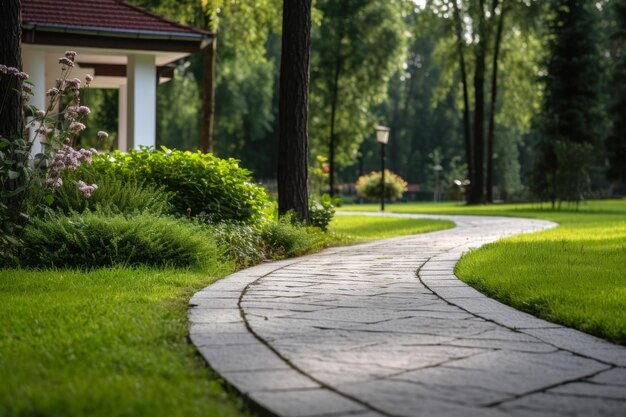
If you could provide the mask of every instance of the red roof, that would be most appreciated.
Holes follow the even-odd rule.
[[[118,33],[138,34],[187,38],[198,38],[212,36],[208,32],[178,23],[121,0],[22,0],[22,19],[24,27],[34,25],[41,29],[45,28],[84,31],[91,30]]]

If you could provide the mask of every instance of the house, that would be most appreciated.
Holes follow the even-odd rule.
[[[34,95],[30,103],[39,108],[46,107],[46,89],[53,86],[60,70],[58,60],[66,50],[73,50],[79,53],[72,71],[73,77],[84,79],[85,75],[90,74],[94,77],[90,88],[119,89],[119,113],[118,148],[123,151],[140,146],[154,146],[156,135],[156,84],[168,81],[173,75],[172,64],[204,48],[214,36],[208,32],[177,23],[122,0],[22,0],[22,54],[24,71],[30,74],[30,79],[34,84]],[[39,151],[36,143],[34,153]]]

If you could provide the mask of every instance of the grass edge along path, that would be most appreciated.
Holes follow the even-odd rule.
[[[548,205],[524,204],[496,205],[469,207],[455,203],[412,203],[389,205],[388,210],[392,212],[449,214],[496,215],[544,219],[559,223],[559,227],[538,233],[516,236],[486,245],[465,255],[457,265],[455,271],[460,279],[493,298],[544,319],[578,329],[620,344],[626,344],[626,210],[626,199],[587,202],[578,207],[564,206],[562,210],[550,210]],[[346,206],[342,210],[359,211],[376,211],[376,206]]]
[[[0,373],[0,416],[44,415],[49,416],[171,416],[175,417],[212,416],[237,417],[249,415],[242,400],[225,389],[218,377],[209,370],[192,345],[187,342],[188,327],[186,315],[188,300],[195,292],[234,271],[234,265],[213,260],[212,273],[201,273],[178,269],[132,268],[119,267],[96,269],[92,271],[62,270],[0,270]],[[451,222],[414,219],[401,221],[366,218],[363,229],[358,228],[359,216],[343,217],[333,223],[329,244],[338,245],[441,229],[453,226]]]

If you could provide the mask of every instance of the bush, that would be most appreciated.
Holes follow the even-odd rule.
[[[83,212],[87,210],[113,214],[148,212],[157,216],[173,213],[173,207],[170,203],[171,195],[164,191],[164,187],[150,184],[145,184],[134,179],[126,180],[83,165],[77,171],[65,171],[62,177],[64,184],[54,190],[51,208],[67,213],[74,211]],[[91,197],[86,198],[76,185],[79,180],[97,184],[97,188],[92,192]]]
[[[318,227],[324,231],[327,231],[329,225],[335,213],[335,205],[339,203],[339,198],[332,198],[327,194],[323,194],[319,199],[312,196],[309,199],[309,212],[310,224],[313,226]]]
[[[263,217],[263,210],[269,201],[263,189],[251,183],[250,172],[240,167],[235,159],[222,160],[210,154],[186,152],[164,148],[160,150],[145,149],[133,150],[126,154],[116,151],[111,155],[96,156],[92,166],[104,173],[144,182],[146,185],[163,186],[165,190],[172,193],[171,201],[178,214],[185,214],[190,207],[192,215],[204,214],[215,222],[226,220],[242,221],[250,224]]]
[[[380,200],[382,195],[381,178],[381,172],[373,172],[368,175],[361,176],[356,183],[357,194],[362,197],[371,200]],[[407,182],[403,180],[400,176],[388,170],[385,170],[385,192],[384,199],[394,201],[400,197],[407,188]]]
[[[251,226],[243,223],[223,222],[221,223],[209,225],[210,234],[214,237],[218,245],[223,249],[224,253],[240,267],[244,268],[258,263],[262,261],[266,258],[265,247],[261,234],[258,230]]]
[[[204,230],[185,221],[168,218],[159,218],[147,213],[129,217],[122,215],[105,216],[87,211],[81,214],[76,213],[69,216],[54,214],[33,221],[25,228],[23,254],[19,257],[21,266],[32,267],[64,267],[87,268],[106,267],[114,265],[137,266],[135,265],[208,268],[214,267],[221,254],[216,244]]]
[[[298,222],[293,215],[288,214],[282,217],[276,222],[271,222],[264,226],[261,233],[266,249],[266,254],[270,257],[276,259],[298,256],[321,248],[327,245],[328,241],[327,237],[323,232],[316,228],[307,227]]]

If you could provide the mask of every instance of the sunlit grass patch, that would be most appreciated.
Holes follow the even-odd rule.
[[[394,237],[404,235],[416,234],[430,232],[454,227],[454,223],[450,221],[426,219],[413,219],[386,217],[358,216],[338,215],[334,217],[330,227],[330,231],[335,234],[337,239],[350,243]]]
[[[0,270],[0,398],[0,416],[30,415],[61,416],[245,416],[238,400],[227,394],[187,341],[186,300],[196,291],[217,278],[181,270],[131,269],[122,267],[85,272],[62,270],[30,271]]]

